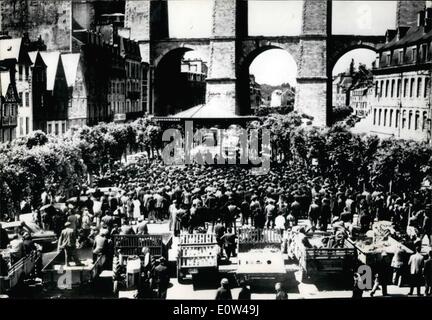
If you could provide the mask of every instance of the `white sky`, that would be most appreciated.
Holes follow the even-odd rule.
[[[295,86],[296,84],[297,69],[296,64],[292,56],[287,51],[280,49],[270,49],[257,56],[257,58],[253,60],[249,70],[251,74],[255,75],[256,81],[261,84],[278,85],[288,82],[290,85]],[[273,62],[275,61],[279,62],[276,64]]]
[[[376,54],[374,51],[367,49],[356,49],[351,51],[350,51],[341,57],[336,64],[333,69],[332,74],[335,75],[344,72],[348,69],[352,59],[354,59],[355,66],[358,67],[359,63],[366,64],[366,67],[370,69],[372,65],[372,63],[376,58]]]
[[[396,1],[333,1],[332,28],[333,26],[332,32],[335,34],[347,34],[370,35],[383,35],[387,29],[395,27],[396,21]]]
[[[396,1],[333,1],[332,30],[333,34],[342,34],[383,35],[387,29],[395,27]],[[297,35],[301,33],[302,15],[302,9],[303,1],[279,0],[249,0],[249,35],[273,36],[282,35]],[[169,0],[169,19],[170,36],[174,38],[189,38],[210,37],[212,30],[212,18],[213,0]],[[289,54],[281,50],[269,50],[257,57],[251,66],[250,70],[256,77],[258,82],[272,84],[279,84],[283,82],[288,82],[294,85],[297,69],[294,61]],[[347,69],[352,58],[354,58],[357,66],[359,62],[369,65],[375,58],[375,54],[368,50],[358,49],[350,52],[341,58],[334,68],[333,73],[338,73]]]

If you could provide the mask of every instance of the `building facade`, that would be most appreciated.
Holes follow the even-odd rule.
[[[0,136],[0,142],[9,142],[15,139],[16,135],[17,119],[19,99],[16,88],[16,84],[14,80],[15,70],[4,66],[0,66]]]
[[[332,96],[333,104],[332,102],[333,107],[345,107],[350,105],[350,96],[349,89],[352,84],[352,76],[346,73],[341,73],[333,78],[332,91]]]
[[[432,35],[432,8],[428,8],[418,13],[417,25],[410,27],[400,27],[395,30],[388,30],[386,34],[387,43],[378,50],[378,60],[373,70],[374,78],[374,95],[371,119],[373,131],[405,139],[413,139],[419,141],[431,141],[431,79],[432,57],[431,45]]]
[[[33,63],[32,75],[33,100],[33,130],[41,130],[48,134],[57,135],[62,135],[67,131],[68,123],[69,90],[64,67],[60,51],[45,52],[37,51],[33,51],[28,53]]]
[[[366,84],[362,84],[355,87],[350,90],[350,100],[351,104],[349,105],[353,108],[353,113],[359,117],[363,118],[369,115],[372,108],[372,100],[374,96],[374,90],[373,86],[369,86]]]

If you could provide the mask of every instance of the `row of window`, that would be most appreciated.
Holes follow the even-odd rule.
[[[140,63],[136,63],[132,62],[128,61],[130,62],[127,62],[127,72],[128,78],[132,78],[139,79],[141,76],[140,67]]]
[[[400,97],[401,95],[404,97],[418,97],[416,98],[422,97],[427,98],[430,92],[430,77],[412,77],[408,78],[403,78],[403,89],[402,86],[402,79],[397,79],[387,80],[375,81],[375,97]]]
[[[9,116],[14,117],[17,113],[17,108],[15,104],[3,104],[2,112],[4,118]]]
[[[30,105],[30,99],[29,92],[25,92],[24,97],[22,92],[19,93],[19,97],[21,101],[21,102],[20,106],[22,107],[26,106],[24,107],[29,107]]]
[[[400,65],[408,63],[416,63],[418,62],[423,63],[431,59],[430,53],[428,49],[428,44],[424,43],[417,47],[417,46],[412,47],[408,48],[398,49],[392,51],[382,53],[380,59],[380,67],[383,67],[395,65]]]
[[[111,82],[111,86],[110,91],[112,94],[124,94],[125,92],[125,87],[124,83],[118,82]]]
[[[30,121],[29,117],[25,117],[25,118],[20,117],[19,120],[19,132],[20,136],[26,135],[29,134],[30,130]],[[25,131],[24,128],[24,119],[25,121]]]
[[[395,110],[392,108],[374,108],[373,113],[373,124],[378,126],[399,128],[400,124],[401,129],[414,130],[420,130],[424,131],[428,129],[428,115],[427,111],[402,110],[402,119],[400,110]]]
[[[24,66],[20,64],[18,66],[18,80],[21,81],[28,81],[29,79],[29,66]]]
[[[64,121],[60,123],[56,122],[54,124],[52,123],[47,123],[47,134],[59,135],[60,133],[63,134],[66,132],[66,121]],[[60,126],[61,124],[61,127]],[[61,129],[61,132],[60,130]]]

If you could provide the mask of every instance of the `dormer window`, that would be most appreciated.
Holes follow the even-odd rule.
[[[412,58],[413,62],[416,62],[417,60],[417,48],[413,48],[412,51]]]
[[[404,53],[402,49],[400,52],[399,50],[399,58],[398,60],[399,64],[403,64],[404,62]]]

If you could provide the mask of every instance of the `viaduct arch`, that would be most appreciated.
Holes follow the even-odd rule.
[[[145,61],[149,62],[153,69],[152,110],[155,115],[164,115],[160,86],[157,80],[158,67],[164,56],[187,49],[198,50],[208,58],[209,69],[206,84],[206,103],[208,107],[220,110],[227,118],[247,115],[249,111],[246,102],[249,97],[248,82],[245,69],[259,53],[271,48],[280,48],[286,50],[294,57],[298,69],[295,105],[295,109],[313,116],[317,125],[325,126],[331,123],[332,68],[344,53],[357,48],[366,48],[374,50],[386,41],[384,36],[344,35],[331,34],[332,0],[303,0],[301,35],[297,36],[258,37],[248,35],[248,0],[214,0],[212,23],[212,37],[200,39],[173,39],[169,37],[168,26],[168,12],[167,1],[158,0],[148,1],[125,0],[125,27],[131,28],[131,37],[140,42],[140,49]],[[406,1],[398,1],[396,16],[398,25],[413,25],[416,13],[424,7],[424,1]]]

